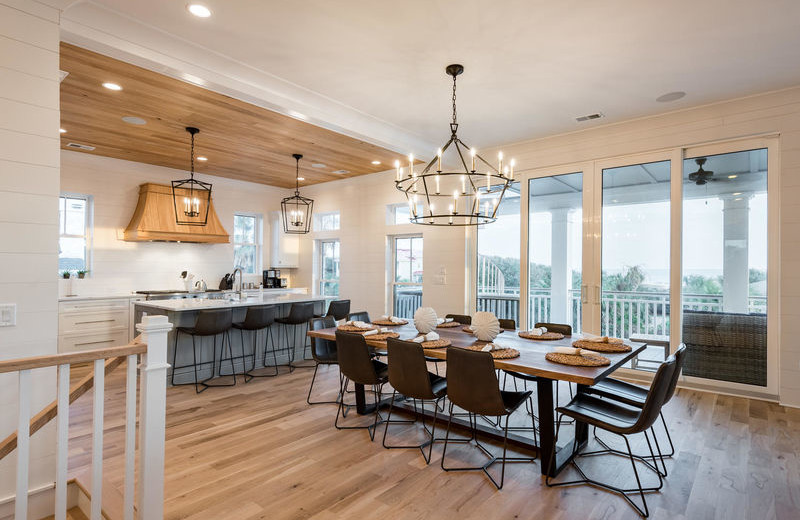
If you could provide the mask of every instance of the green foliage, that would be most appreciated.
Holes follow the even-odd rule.
[[[711,277],[700,275],[688,275],[683,277],[683,292],[690,294],[714,294],[712,295],[722,294],[722,276]]]
[[[645,278],[645,274],[644,269],[640,266],[631,266],[623,268],[623,272],[612,274],[603,273],[602,280],[602,290],[607,291],[633,292],[638,290]]]
[[[749,268],[749,283],[754,283],[768,280],[767,279],[767,275],[766,271],[753,268]]]

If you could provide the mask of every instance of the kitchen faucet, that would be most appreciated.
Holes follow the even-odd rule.
[[[243,298],[243,274],[241,268],[238,267],[234,269],[231,277],[233,282],[233,290],[237,292],[240,300],[244,299]],[[236,275],[237,271],[239,274],[239,285],[237,291],[236,284]]]

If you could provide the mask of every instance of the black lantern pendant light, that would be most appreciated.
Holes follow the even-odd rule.
[[[194,176],[194,156],[195,136],[200,130],[194,127],[186,127],[186,131],[191,135],[191,175],[189,179],[172,181],[172,190],[176,221],[180,225],[206,226],[211,197],[212,184],[196,180]]]
[[[303,156],[300,154],[292,154],[296,161],[296,187],[294,196],[284,198],[281,203],[284,232],[290,234],[307,234],[310,230],[311,220],[313,209],[313,200],[299,195],[299,161]]]
[[[504,166],[502,153],[498,153],[498,167],[494,166],[463,143],[457,135],[456,86],[456,77],[464,72],[464,66],[451,63],[444,71],[453,78],[452,99],[452,121],[450,125],[450,138],[420,173],[415,172],[413,155],[409,157],[409,165],[405,173],[399,162],[395,162],[396,172],[395,187],[405,194],[409,205],[412,223],[439,226],[476,226],[493,222],[497,219],[500,202],[514,179],[514,159]],[[447,162],[443,168],[443,154],[450,149],[450,163],[461,166],[448,169]]]

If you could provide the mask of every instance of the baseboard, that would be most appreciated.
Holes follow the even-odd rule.
[[[55,501],[55,484],[51,483],[29,490],[28,496],[28,514],[29,518],[43,518],[53,514]],[[11,496],[0,499],[0,520],[14,520],[14,515],[15,501],[16,495]]]

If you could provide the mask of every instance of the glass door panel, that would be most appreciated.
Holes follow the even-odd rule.
[[[528,230],[529,265],[528,272],[528,329],[540,322],[571,324],[574,333],[581,333],[581,300],[580,295],[582,268],[583,173],[563,174],[529,179]]]
[[[682,341],[687,347],[683,375],[761,386],[767,386],[767,148],[709,156],[686,158],[683,167],[683,197],[682,286],[683,300]]]
[[[602,249],[601,272],[600,325],[602,335],[632,339],[641,338],[648,343],[648,348],[632,361],[631,368],[654,371],[669,353],[670,314],[670,160],[602,169]]]
[[[392,288],[392,315],[408,319],[413,318],[414,311],[422,305],[423,283],[423,238],[419,236],[411,236],[407,237],[395,237],[393,251],[394,261],[394,274]]]

